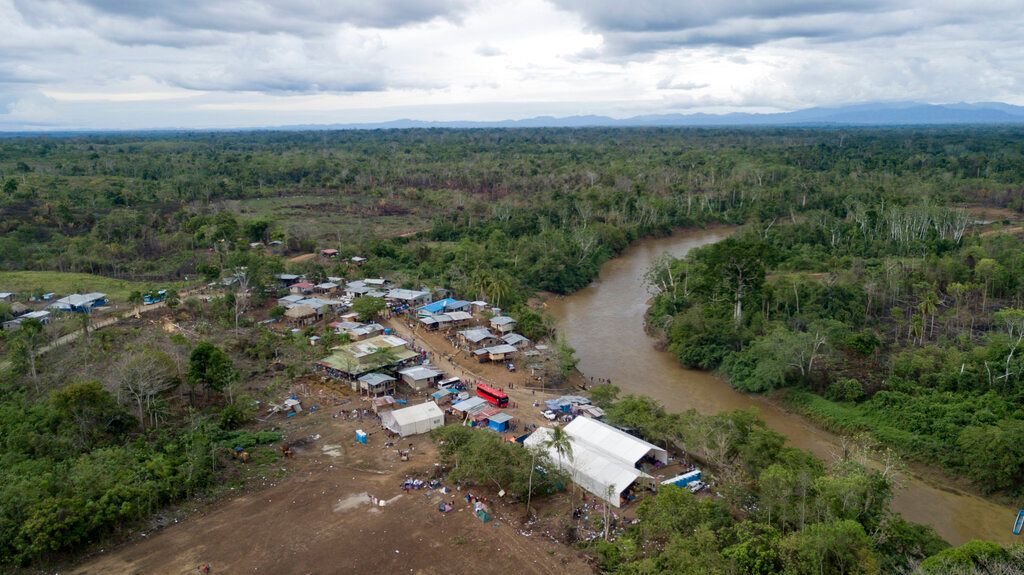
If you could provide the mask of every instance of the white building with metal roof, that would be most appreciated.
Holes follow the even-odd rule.
[[[540,427],[523,442],[525,446],[546,450],[551,460],[571,476],[573,481],[594,495],[617,507],[621,507],[623,494],[636,482],[654,479],[639,468],[644,460],[667,462],[667,452],[663,449],[597,420],[579,416],[563,428],[569,437],[572,455],[559,457],[555,448],[545,446],[552,432],[550,428]]]
[[[414,366],[402,369],[398,372],[403,382],[409,385],[414,389],[421,390],[428,388],[431,384],[439,379],[443,374],[442,372],[422,366]]]
[[[444,412],[432,401],[396,410],[386,411],[381,414],[381,423],[388,429],[404,437],[412,435],[425,433],[444,425]]]

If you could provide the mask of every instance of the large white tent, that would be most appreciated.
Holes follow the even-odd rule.
[[[647,456],[667,463],[667,451],[601,422],[580,416],[564,427],[571,445],[571,455],[560,456],[555,449],[545,446],[552,432],[550,428],[540,427],[524,441],[524,446],[545,449],[550,459],[568,474],[576,484],[616,507],[620,506],[620,496],[638,479],[653,479],[637,467],[637,463]]]
[[[666,450],[634,436],[610,425],[594,419],[578,417],[565,426],[565,431],[576,440],[586,443],[603,451],[616,458],[633,466],[642,459],[648,456],[659,461],[664,464],[668,462],[668,455]]]
[[[434,401],[424,403],[397,410],[387,411],[381,414],[381,421],[386,428],[404,437],[428,432],[444,425],[444,414]]]

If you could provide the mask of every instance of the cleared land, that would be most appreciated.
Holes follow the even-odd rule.
[[[336,417],[340,410],[366,405],[357,399],[331,407],[323,404],[318,412],[281,422],[288,441],[301,443],[294,459],[275,462],[273,468],[291,468],[290,476],[273,486],[221,502],[210,509],[163,530],[138,537],[135,542],[91,558],[69,572],[77,574],[106,573],[195,574],[197,566],[208,563],[212,573],[264,573],[287,574],[326,573],[504,573],[549,575],[593,572],[584,558],[572,549],[558,543],[535,525],[524,535],[520,525],[522,506],[493,501],[494,519],[486,524],[477,519],[459,491],[446,494],[430,489],[403,491],[400,484],[407,476],[428,479],[435,475],[436,450],[426,435],[401,439],[402,448],[414,447],[409,461],[401,461],[394,447],[387,447],[374,417],[358,420],[349,415]],[[358,427],[372,432],[367,446],[354,442],[354,432]],[[455,511],[443,515],[436,509],[440,501],[455,501]],[[370,495],[386,501],[385,507],[371,506]],[[497,498],[491,493],[475,491],[477,495]]]
[[[0,275],[0,291],[10,291],[20,294],[31,293],[40,290],[44,292],[52,292],[62,295],[74,293],[101,292],[107,294],[109,299],[125,301],[131,292],[136,291],[144,292],[154,289],[178,289],[185,284],[172,282],[139,282],[116,279],[85,273],[68,273],[45,271],[2,271]]]
[[[329,195],[300,195],[225,201],[223,205],[227,209],[247,218],[268,218],[292,233],[303,232],[311,238],[323,240],[349,239],[353,235],[399,236],[430,228],[431,207],[417,200],[394,194],[379,197],[333,194]]]

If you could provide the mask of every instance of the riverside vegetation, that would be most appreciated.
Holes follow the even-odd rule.
[[[739,236],[656,268],[650,278],[660,289],[650,320],[666,331],[672,349],[686,365],[722,370],[736,386],[755,391],[786,388],[790,399],[832,426],[869,431],[879,442],[970,475],[982,489],[1014,492],[1020,486],[1021,405],[1020,242],[1010,234],[978,234],[968,208],[997,208],[1016,217],[1024,202],[1024,131],[1009,128],[865,130],[686,130],[658,129],[442,130],[116,135],[0,139],[0,270],[95,274],[154,288],[177,282],[211,281],[244,270],[251,297],[231,293],[202,305],[186,301],[177,312],[202,326],[193,337],[111,341],[99,332],[72,345],[79,362],[33,362],[33,352],[45,342],[46,332],[32,328],[2,335],[5,373],[2,378],[4,496],[0,505],[0,561],[25,563],[96,540],[121,525],[221,481],[214,461],[197,456],[230,441],[247,416],[232,373],[260,374],[259,364],[283,355],[293,375],[308,366],[299,345],[285,352],[244,314],[271,295],[269,276],[284,269],[314,278],[387,276],[405,287],[443,286],[511,309],[527,337],[551,333],[551,323],[527,304],[536,291],[567,293],[589,284],[603,263],[638,238],[711,223],[748,224]],[[141,408],[134,395],[128,352],[171,358],[159,385],[148,386]],[[688,530],[665,524],[678,536],[634,537],[641,552],[607,550],[609,571],[651,559],[655,541],[696,541]],[[850,518],[843,512],[816,515],[815,522],[855,521],[869,538],[885,523],[876,511]],[[865,541],[851,524],[842,524],[838,546],[859,555]],[[328,247],[340,250],[340,260],[290,262],[287,257]],[[212,332],[230,334],[220,345],[231,364],[201,344]],[[804,462],[818,477],[845,477],[849,469]],[[768,522],[783,542],[794,529],[775,514]],[[874,564],[887,565],[876,540],[869,540]],[[938,549],[925,533],[915,557]],[[758,541],[757,532],[738,531],[728,541]],[[339,263],[352,254],[369,258],[361,268]],[[125,363],[125,372],[116,377],[97,368]],[[775,462],[746,470],[757,481]],[[186,368],[192,357],[215,368]],[[277,251],[249,245],[282,241]],[[885,496],[871,502],[883,510]]]

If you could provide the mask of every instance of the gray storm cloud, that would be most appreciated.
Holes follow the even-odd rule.
[[[118,120],[145,127],[163,122],[215,124],[243,109],[247,124],[278,123],[289,114],[308,122],[321,116],[286,104],[312,95],[351,98],[371,94],[358,108],[365,111],[384,101],[400,110],[421,110],[436,102],[457,110],[461,97],[478,110],[507,110],[506,118],[526,109],[575,109],[591,113],[663,112],[684,109],[794,108],[855,102],[915,99],[936,102],[1004,100],[1019,103],[1024,93],[1024,11],[1018,0],[971,3],[952,0],[699,0],[695,1],[535,0],[235,0],[0,0],[0,130],[21,124],[102,126]],[[580,105],[565,99],[578,94]]]

